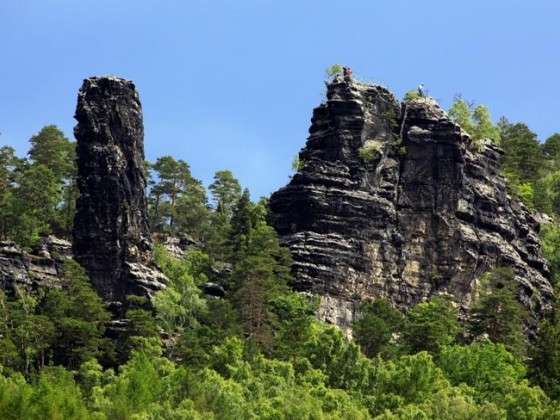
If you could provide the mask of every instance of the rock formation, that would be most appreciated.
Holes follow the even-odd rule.
[[[141,105],[134,84],[130,81],[114,77],[93,77],[85,80],[79,92],[76,116],[75,136],[77,140],[77,156],[79,196],[74,223],[73,251],[75,258],[86,270],[94,286],[103,298],[117,310],[125,303],[127,294],[148,296],[165,286],[165,277],[152,266],[152,243],[147,221],[147,211],[145,194],[146,182],[144,171],[143,124]]]
[[[16,287],[22,287],[29,290],[34,290],[43,287],[58,287],[63,261],[71,256],[71,243],[64,240],[50,236],[43,238],[39,246],[31,252],[26,252],[14,243],[9,241],[0,242],[0,290],[12,290]]]
[[[314,110],[307,143],[299,156],[301,167],[288,185],[272,195],[270,202],[271,220],[293,256],[294,288],[321,295],[320,317],[343,327],[350,326],[359,301],[383,296],[403,309],[435,294],[450,293],[465,311],[472,302],[474,286],[484,273],[496,266],[511,266],[515,272],[521,300],[537,318],[549,306],[552,292],[546,263],[541,254],[537,236],[539,225],[535,218],[519,201],[508,195],[504,179],[499,175],[500,148],[487,142],[476,147],[467,134],[430,98],[420,98],[401,105],[386,88],[336,79],[327,87],[327,100]]]

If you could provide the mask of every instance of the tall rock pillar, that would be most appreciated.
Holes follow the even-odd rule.
[[[74,130],[77,141],[77,156],[79,197],[74,223],[73,254],[86,270],[96,290],[118,312],[126,300],[126,295],[137,295],[148,296],[164,286],[165,277],[152,266],[152,243],[147,221],[147,207],[145,195],[146,182],[144,170],[143,123],[141,104],[133,82],[114,77],[92,77],[84,81],[78,95],[78,102],[75,117],[78,123]]]

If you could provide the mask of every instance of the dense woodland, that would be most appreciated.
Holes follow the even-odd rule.
[[[66,261],[60,288],[32,292],[21,289],[0,292],[0,419],[237,419],[252,418],[367,419],[560,419],[560,314],[553,310],[531,335],[525,329],[526,312],[516,298],[517,291],[511,270],[504,266],[486,274],[468,321],[459,322],[457,308],[449,299],[438,297],[400,313],[384,300],[363,303],[361,318],[355,322],[352,342],[338,329],[315,319],[316,298],[290,291],[290,254],[280,246],[275,231],[267,224],[267,199],[254,202],[229,170],[217,171],[208,190],[191,173],[188,163],[168,155],[146,163],[150,223],[156,238],[187,235],[195,244],[182,260],[171,256],[160,243],[155,250],[157,264],[170,280],[169,287],[155,295],[154,309],[147,309],[139,297],[130,296],[127,332],[111,338],[109,312],[90,285],[82,267],[71,260]],[[77,191],[74,144],[55,126],[47,126],[31,138],[28,155],[22,159],[8,146],[0,148],[0,239],[13,241],[25,248],[34,248],[42,235],[52,234],[70,239]],[[473,138],[478,148],[487,137],[504,148],[503,172],[512,193],[548,221],[541,228],[543,250],[549,262],[555,285],[560,279],[560,133],[541,140],[523,123],[513,123],[504,118],[494,125],[487,108],[456,98],[449,113]],[[225,298],[213,298],[202,293],[201,286],[209,281],[224,285]]]

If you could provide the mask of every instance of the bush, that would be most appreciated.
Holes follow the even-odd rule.
[[[377,139],[372,141],[371,140],[367,140],[364,145],[360,148],[358,152],[361,159],[366,162],[370,162],[380,157],[382,152],[382,145],[383,140]]]

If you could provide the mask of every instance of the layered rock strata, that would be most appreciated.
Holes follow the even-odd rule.
[[[519,201],[508,194],[504,180],[499,174],[502,151],[490,142],[475,145],[464,131],[450,119],[433,99],[421,98],[400,104],[386,88],[349,81],[336,80],[328,85],[326,102],[314,109],[307,144],[299,154],[300,168],[287,186],[274,193],[270,199],[271,221],[293,255],[294,288],[321,296],[320,318],[343,327],[350,327],[360,301],[384,296],[398,307],[405,308],[436,294],[450,294],[465,312],[472,302],[476,284],[484,273],[497,266],[513,267],[521,301],[538,318],[550,304],[552,293],[547,265],[541,254],[538,239],[539,224],[532,213]]]
[[[84,81],[79,93],[75,117],[78,123],[74,130],[77,141],[77,156],[79,196],[74,223],[73,256],[86,270],[94,286],[103,298],[118,310],[126,300],[126,295],[137,295],[148,296],[164,287],[165,277],[152,265],[152,242],[147,221],[147,207],[145,195],[146,182],[143,143],[143,120],[140,100],[133,82],[114,77],[92,77]]]
[[[63,263],[66,259],[71,257],[71,243],[67,241],[51,236],[42,239],[38,247],[30,252],[26,252],[14,243],[9,241],[0,242],[0,290],[12,291],[16,288],[23,288],[27,290],[35,290],[44,287],[59,287],[61,272]]]

